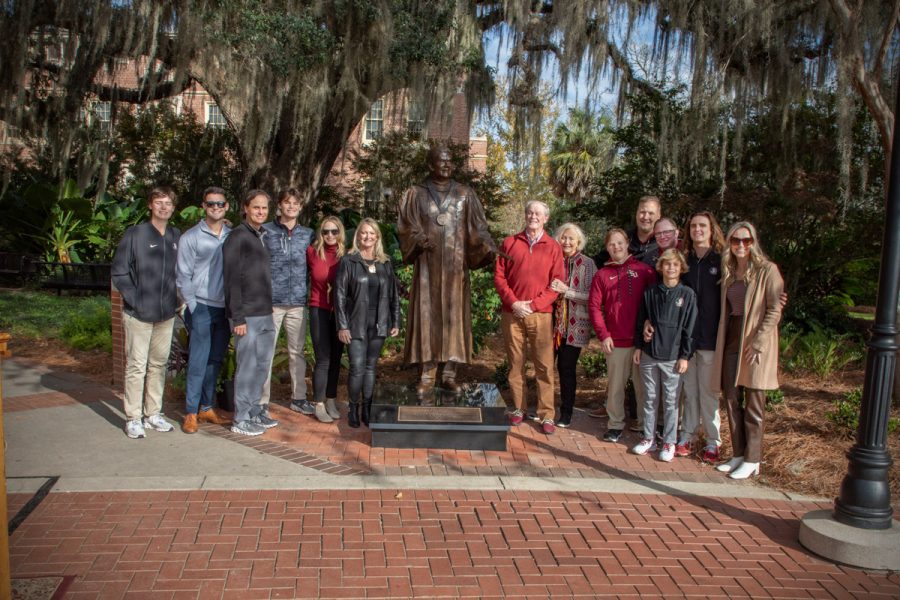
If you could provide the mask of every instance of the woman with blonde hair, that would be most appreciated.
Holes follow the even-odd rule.
[[[779,323],[781,319],[783,280],[778,268],[765,254],[760,246],[755,226],[743,220],[732,226],[726,237],[727,243],[722,256],[722,280],[720,298],[721,309],[712,376],[713,392],[723,391],[726,401],[732,441],[733,459],[716,467],[736,480],[759,474],[763,441],[766,391],[778,388]]]
[[[555,278],[551,283],[551,289],[559,294],[554,309],[554,346],[560,385],[560,415],[555,425],[562,428],[568,428],[571,424],[576,393],[576,368],[581,349],[588,345],[592,330],[590,316],[588,312],[588,300],[592,281],[597,268],[593,260],[582,253],[586,240],[582,229],[573,223],[565,223],[557,229],[554,237],[562,248],[565,268],[565,282]]]
[[[310,279],[309,309],[311,338],[316,361],[313,376],[314,398],[317,418],[325,423],[340,418],[340,413],[336,406],[337,388],[341,356],[345,345],[338,339],[333,300],[333,290],[339,262],[345,253],[345,228],[337,216],[328,216],[322,220],[316,232],[315,240],[307,249],[307,262]]]
[[[399,334],[400,320],[400,304],[392,265],[383,248],[381,231],[376,221],[366,217],[357,227],[352,248],[339,262],[335,283],[335,312],[339,340],[348,346],[350,365],[348,384],[349,400],[348,424],[356,429],[361,421],[368,426],[375,382],[375,367],[387,335],[395,337]]]

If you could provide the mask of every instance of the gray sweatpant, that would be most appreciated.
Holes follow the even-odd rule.
[[[263,387],[269,375],[274,354],[276,332],[272,315],[246,317],[247,333],[243,336],[235,336],[236,363],[235,382],[235,412],[234,419],[236,423],[248,420],[263,411],[267,405],[260,403]]]
[[[645,395],[643,410],[644,420],[643,424],[644,430],[643,435],[644,439],[654,439],[657,425],[657,415],[659,404],[663,405],[663,443],[676,444],[678,417],[678,401],[681,385],[681,376],[675,371],[676,361],[664,361],[655,359],[646,353],[642,353],[640,365],[641,378],[644,385]]]

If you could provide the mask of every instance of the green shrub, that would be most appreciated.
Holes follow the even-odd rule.
[[[766,411],[771,412],[775,411],[778,407],[783,406],[785,399],[783,391],[780,388],[775,390],[770,390],[766,391],[766,401],[765,405]]]
[[[788,364],[804,369],[824,378],[829,376],[836,371],[842,370],[850,364],[861,360],[865,355],[853,336],[841,335],[813,323],[812,330],[800,337],[792,346],[788,355]]]
[[[856,388],[845,394],[844,400],[836,400],[833,404],[835,409],[826,412],[826,418],[833,423],[847,435],[851,436],[856,434],[859,427],[859,418],[863,388]],[[900,419],[894,418],[888,418],[888,433],[893,433],[900,425]]]
[[[494,382],[500,390],[504,390],[509,389],[508,374],[509,376],[510,366],[508,360],[506,359],[495,367],[493,378]]]
[[[607,364],[603,352],[592,353],[584,352],[579,358],[578,363],[584,370],[587,376],[593,378],[605,377],[607,374]]]
[[[102,349],[108,352],[112,351],[110,304],[108,299],[100,297],[94,297],[83,300],[80,305],[78,310],[73,312],[70,317],[63,325],[60,331],[61,338],[71,347],[82,350]]]

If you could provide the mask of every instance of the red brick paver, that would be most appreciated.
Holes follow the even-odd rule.
[[[670,463],[659,462],[655,457],[630,455],[626,450],[639,440],[639,434],[628,432],[618,444],[603,442],[597,436],[605,430],[602,422],[582,416],[570,430],[558,430],[555,435],[545,436],[529,421],[509,431],[507,452],[428,449],[371,448],[371,435],[367,428],[350,429],[343,420],[333,424],[326,424],[273,404],[270,411],[282,424],[255,439],[232,434],[226,428],[210,425],[201,426],[202,430],[298,464],[334,474],[423,475],[471,475],[650,479],[660,481],[683,481],[742,485],[726,478],[698,460],[690,458],[679,458]]]
[[[71,575],[77,577],[65,598],[272,598],[313,597],[358,598],[416,597],[431,598],[691,596],[713,598],[738,597],[895,598],[900,596],[900,574],[869,573],[824,562],[804,551],[797,542],[799,516],[822,505],[797,502],[584,493],[362,490],[358,491],[221,491],[51,494],[12,536],[11,544],[12,577]]]

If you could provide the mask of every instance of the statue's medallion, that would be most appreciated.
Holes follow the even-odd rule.
[[[446,213],[441,213],[436,217],[436,221],[439,225],[443,226],[446,226],[450,221],[449,215]]]

